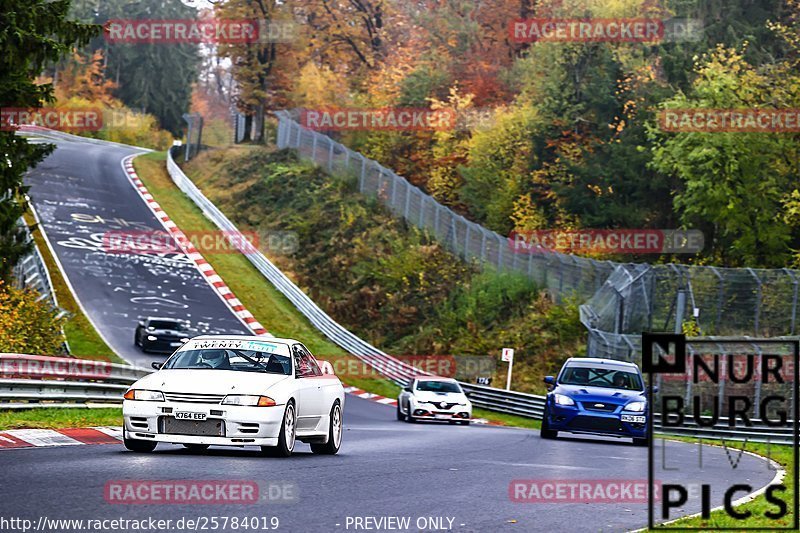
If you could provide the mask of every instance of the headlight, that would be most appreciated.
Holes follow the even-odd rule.
[[[625,410],[629,411],[638,412],[643,412],[645,409],[646,403],[644,402],[631,402],[625,406]]]
[[[165,401],[163,393],[159,391],[145,390],[140,390],[130,389],[124,394],[124,398],[128,400],[153,401]]]
[[[575,402],[569,397],[564,395],[558,394],[554,394],[554,398],[557,405],[568,406],[574,406]]]
[[[152,335],[148,335],[147,338],[148,341],[156,341],[157,339],[157,337]]]
[[[254,406],[275,406],[276,402],[271,398],[266,396],[248,395],[227,395],[222,402],[223,405]]]

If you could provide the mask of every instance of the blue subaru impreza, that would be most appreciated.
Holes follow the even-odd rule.
[[[647,425],[649,414],[643,377],[638,367],[632,363],[596,358],[570,358],[564,364],[557,378],[548,375],[543,381],[551,387],[547,395],[540,437],[547,439],[555,438],[559,431],[567,432],[632,438],[635,445],[647,446]]]

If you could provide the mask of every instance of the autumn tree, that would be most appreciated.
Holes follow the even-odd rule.
[[[3,23],[0,35],[0,108],[37,108],[53,100],[52,84],[33,81],[48,63],[54,62],[70,52],[73,46],[86,44],[92,36],[100,33],[100,27],[78,23],[68,19],[69,0],[0,0]],[[16,135],[14,131],[0,131],[0,194],[0,279],[8,280],[13,266],[29,248],[25,233],[17,226],[17,222],[27,208],[25,193],[27,189],[23,184],[24,173],[52,151],[53,145],[29,144],[25,138]]]
[[[245,139],[261,144],[264,140],[265,113],[280,99],[283,89],[276,83],[282,73],[277,72],[280,47],[289,47],[284,43],[279,43],[265,35],[260,35],[256,42],[223,43],[218,46],[219,56],[230,59],[232,63],[232,74],[237,86],[236,91],[237,106],[246,116]],[[284,4],[277,0],[230,0],[216,7],[215,14],[219,19],[257,20],[262,29],[270,26],[288,22],[288,13],[282,12]]]

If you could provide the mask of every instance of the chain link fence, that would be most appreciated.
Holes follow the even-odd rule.
[[[443,205],[401,176],[325,135],[301,126],[288,111],[275,112],[279,120],[277,142],[278,148],[294,148],[302,158],[312,160],[331,173],[357,176],[359,192],[376,198],[397,216],[425,231],[463,259],[500,272],[517,272],[527,276],[539,287],[546,289],[557,300],[569,295],[581,301],[580,316],[589,333],[587,355],[628,360],[635,360],[640,352],[640,331],[679,331],[687,320],[695,320],[700,335],[750,335],[756,337],[795,335],[797,326],[798,280],[800,271],[788,269],[719,268],[710,266],[656,265],[603,261],[541,249],[522,252],[516,251],[510,239],[470,221]]]

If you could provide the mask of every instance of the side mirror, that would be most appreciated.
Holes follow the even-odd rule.
[[[157,370],[160,370],[163,364],[163,363],[156,362],[152,362],[151,365],[151,367]]]
[[[322,360],[317,360],[318,364],[323,375],[335,375],[334,369],[330,362]]]
[[[470,397],[474,394],[473,393],[472,391],[465,391],[465,396]]]
[[[412,392],[412,390],[411,386],[406,386],[402,389],[406,392]]]
[[[556,384],[555,377],[553,376],[545,376],[543,380],[544,383],[548,385],[554,385]]]
[[[653,393],[658,393],[659,391],[659,387],[656,385],[655,384],[652,388]]]

